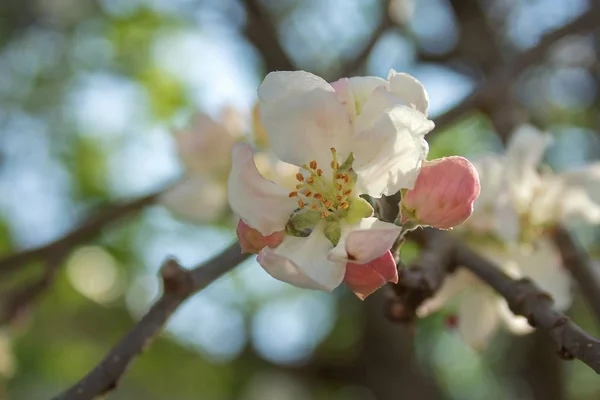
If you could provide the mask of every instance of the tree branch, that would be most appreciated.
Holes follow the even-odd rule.
[[[442,282],[444,274],[458,267],[467,269],[490,286],[505,298],[512,312],[518,315],[525,316],[530,324],[551,337],[557,346],[558,355],[565,359],[579,359],[600,374],[600,340],[589,335],[565,315],[552,308],[553,301],[549,295],[541,290],[531,281],[527,279],[515,280],[509,277],[491,262],[471,250],[466,246],[457,242],[449,233],[425,230],[428,240],[435,241],[426,251],[430,253],[439,252],[439,255],[431,254],[429,259],[434,261],[428,269],[418,266],[401,275],[411,276],[410,280],[402,277],[397,285],[405,287],[396,291],[416,292],[412,296],[422,296],[418,300],[422,301],[434,294]],[[411,322],[414,315],[408,314],[421,304],[407,303],[399,320]],[[434,274],[429,269],[434,269]]]
[[[152,306],[149,310],[117,344],[100,363],[81,380],[62,394],[57,396],[52,400],[88,400],[107,393],[114,389],[132,361],[148,347],[162,330],[167,321],[178,307],[188,298],[205,287],[249,257],[249,254],[242,254],[240,246],[237,241],[212,259],[189,270],[183,268],[177,261],[170,259],[165,262],[160,270],[163,283],[163,294]]]
[[[437,135],[446,127],[464,116],[470,111],[475,109],[494,108],[498,98],[503,98],[496,93],[503,92],[514,83],[524,70],[543,61],[553,44],[562,38],[568,35],[581,33],[593,30],[598,27],[597,21],[600,16],[600,7],[594,3],[587,12],[570,23],[544,36],[536,46],[520,54],[511,62],[501,67],[488,78],[476,91],[450,110],[435,119],[437,129],[426,137],[430,139]]]
[[[0,259],[0,276],[8,274],[16,270],[24,264],[34,259],[46,259],[50,258],[54,255],[64,253],[69,249],[96,236],[100,230],[108,225],[134,213],[155,202],[168,188],[166,188],[126,203],[116,204],[112,205],[95,215],[87,219],[76,228],[64,236],[48,244],[35,248],[25,250],[5,256],[4,258]]]
[[[598,322],[600,322],[600,275],[586,252],[581,249],[566,229],[561,226],[557,226],[550,231],[552,238],[560,253],[562,258],[564,267],[568,269],[580,288],[583,296],[589,306],[592,310]]]
[[[278,39],[277,30],[258,0],[243,0],[248,16],[248,22],[245,29],[245,33],[247,37],[254,45],[263,57],[267,71],[288,70],[296,70],[295,64],[285,50]]]

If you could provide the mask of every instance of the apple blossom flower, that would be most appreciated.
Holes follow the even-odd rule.
[[[302,71],[269,73],[258,90],[261,116],[271,150],[280,161],[297,167],[295,186],[275,173],[267,179],[257,169],[252,148],[247,144],[239,143],[234,146],[228,188],[228,198],[232,209],[247,225],[266,237],[276,232],[286,231],[283,241],[275,248],[265,246],[258,254],[258,263],[273,277],[300,287],[331,291],[347,279],[350,288],[363,298],[387,281],[394,281],[395,261],[387,254],[401,232],[399,227],[373,217],[373,208],[360,195],[364,194],[377,197],[413,187],[428,150],[424,137],[435,125],[427,117],[428,97],[423,87],[414,77],[391,70],[387,80],[375,77],[344,78],[330,84],[315,75]],[[364,277],[363,287],[356,278]]]
[[[571,304],[571,277],[563,266],[560,254],[543,231],[551,225],[578,217],[591,223],[600,223],[600,163],[577,170],[555,174],[549,170],[537,171],[546,147],[550,142],[550,136],[526,125],[519,128],[513,135],[504,155],[490,155],[474,162],[481,181],[481,193],[476,201],[473,215],[454,232],[463,235],[472,247],[491,260],[498,263],[507,274],[514,278],[528,277],[553,298],[557,309],[563,311]],[[446,279],[442,287],[435,296],[424,303],[418,311],[420,315],[426,315],[438,309],[459,294],[458,329],[466,342],[475,347],[481,348],[491,337],[502,320],[511,332],[521,334],[533,331],[525,318],[513,315],[504,299],[499,296],[467,270],[459,268],[456,273]]]
[[[424,162],[414,187],[404,192],[400,204],[403,223],[410,222],[416,225],[429,226],[440,229],[449,229],[462,223],[470,217],[473,212],[473,204],[480,191],[479,177],[474,167],[467,159],[457,156],[451,156]]]
[[[504,155],[491,155],[474,162],[482,183],[481,194],[475,204],[475,211],[466,225],[466,229],[484,232],[492,232],[502,240],[512,244],[536,236],[544,229],[556,223],[568,223],[576,218],[595,225],[600,222],[600,162],[577,170],[560,173],[554,173],[548,169],[538,172],[538,168],[546,148],[551,141],[549,135],[541,132],[529,125],[523,125],[513,135]]]
[[[475,275],[463,268],[458,268],[456,272],[446,278],[442,286],[434,296],[423,303],[417,311],[418,316],[423,317],[435,312],[454,298],[458,298],[457,313],[457,328],[465,343],[476,349],[482,349],[489,341],[501,323],[513,334],[521,335],[534,331],[525,317],[515,315],[511,312],[505,299],[497,295],[491,288],[480,281]],[[543,290],[550,294],[559,310],[566,310],[571,305],[571,283],[568,271],[563,267],[560,255],[550,240],[546,238],[541,238],[531,245],[521,245],[510,250],[492,246],[477,247],[478,251],[484,256],[497,263],[510,276],[515,279],[526,277],[530,278]]]
[[[231,165],[231,149],[235,142],[241,137],[243,130],[240,116],[234,109],[225,108],[222,113],[221,121],[217,122],[204,113],[197,113],[187,128],[174,133],[175,143],[186,174],[183,180],[161,197],[161,203],[176,214],[186,219],[201,223],[211,222],[223,216],[227,209],[226,181]]]

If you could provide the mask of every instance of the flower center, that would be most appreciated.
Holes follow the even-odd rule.
[[[323,171],[314,159],[308,165],[304,164],[301,168],[305,173],[299,172],[295,176],[299,182],[295,191],[289,192],[289,197],[298,197],[298,206],[302,209],[309,209],[320,213],[321,218],[336,217],[343,217],[346,213],[350,205],[349,200],[353,190],[354,182],[352,178],[352,170],[351,165],[346,165],[347,162],[340,166],[335,148],[331,148],[332,160],[330,164],[332,172],[332,176],[328,178],[323,175]]]

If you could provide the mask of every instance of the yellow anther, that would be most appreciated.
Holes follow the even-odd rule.
[[[341,191],[343,189],[343,185],[338,183],[336,185],[337,190]]]
[[[335,170],[337,170],[339,167],[339,163],[336,162],[332,160],[330,164],[331,168]]]
[[[331,201],[327,200],[326,201],[325,203],[324,203],[326,207],[327,209],[328,207],[328,209],[332,207],[333,203]]]
[[[339,195],[337,195],[336,198],[337,201],[340,202],[343,200],[343,196]]]
[[[314,210],[316,210],[318,208],[317,204],[313,203],[310,208]]]
[[[306,189],[303,193],[305,196],[310,197],[312,195],[312,191],[310,189]]]
[[[309,165],[311,169],[315,170],[316,168],[317,170],[317,164],[316,160],[312,160]]]
[[[317,172],[316,170],[318,176],[322,176],[323,174],[323,170],[319,168],[318,170],[317,168]]]
[[[291,198],[291,197],[295,197],[298,196],[298,192],[294,191],[293,191],[291,192],[290,192],[288,196]]]
[[[344,210],[348,208],[349,207],[349,203],[347,202],[342,202],[338,207],[338,209],[340,209]]]
[[[344,183],[348,183],[350,179],[350,178],[349,174],[346,173],[345,175],[344,173],[342,179],[346,182]]]
[[[321,213],[321,218],[323,218],[323,219],[327,218],[328,214],[328,212],[324,211]]]
[[[314,183],[314,179],[312,175],[311,177],[307,178],[307,183],[311,185]]]
[[[306,206],[306,205],[300,198],[298,201],[298,206],[301,208],[305,208]]]
[[[296,179],[301,182],[305,181],[304,180],[304,176],[300,173],[297,173],[296,175]]]
[[[313,197],[318,200],[322,199],[323,197],[321,193],[317,192],[318,193],[315,193]]]
[[[344,196],[348,196],[350,195],[352,191],[351,189],[348,189],[343,192]]]

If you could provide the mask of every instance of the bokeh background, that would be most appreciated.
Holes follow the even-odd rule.
[[[430,94],[432,119],[450,109],[517,54],[536,45],[542,36],[585,13],[593,0],[394,0],[391,14],[387,0],[1,0],[0,5],[0,255],[46,243],[67,233],[83,218],[116,201],[127,200],[160,189],[181,176],[182,168],[171,132],[199,109],[218,119],[224,107],[235,108],[249,133],[257,87],[268,70],[279,68],[282,53],[295,66],[332,80],[348,74],[386,75],[390,68],[415,74]],[[343,287],[331,294],[297,289],[270,278],[252,259],[184,304],[169,323],[165,333],[132,366],[110,399],[300,400],[479,399],[599,399],[600,379],[583,363],[560,361],[546,337],[535,334],[520,338],[500,332],[485,350],[475,351],[465,345],[451,325],[452,309],[420,321],[413,331],[389,322],[383,314],[385,299],[379,294],[362,303]],[[236,238],[231,223],[197,224],[175,216],[161,205],[154,205],[101,231],[94,239],[68,253],[49,286],[0,330],[0,398],[25,400],[49,398],[74,383],[95,364],[148,307],[159,292],[158,267],[167,256],[175,256],[186,266],[209,258]],[[504,105],[501,114],[476,109],[438,134],[432,142],[430,158],[453,154],[475,157],[488,151],[502,151],[501,139],[521,120],[530,120],[552,133],[554,140],[545,161],[558,171],[585,165],[600,155],[600,63],[600,36],[566,36],[554,46],[550,56],[523,72],[509,92],[497,94]],[[16,277],[0,282],[0,306],[5,306],[10,288],[40,275],[45,265],[37,262],[23,267]],[[569,314],[592,334],[600,333],[585,305],[577,299]],[[579,237],[594,255],[596,231],[579,230]],[[410,246],[403,250],[406,261],[416,252]]]

